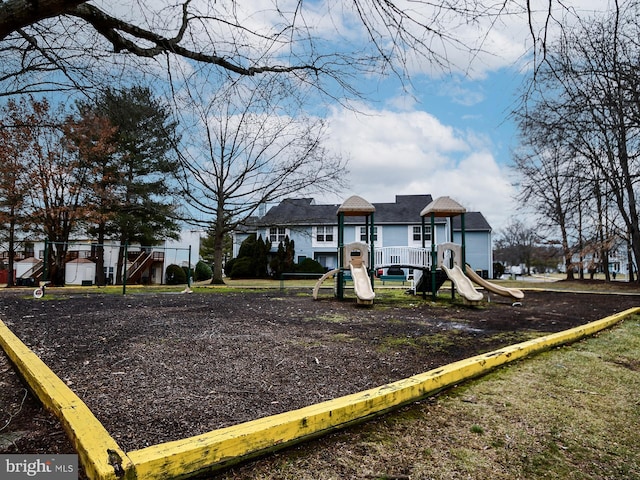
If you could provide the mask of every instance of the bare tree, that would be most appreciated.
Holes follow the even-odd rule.
[[[116,2],[91,3],[73,0],[7,0],[0,3],[0,50],[3,60],[0,70],[1,94],[8,94],[69,89],[83,89],[117,75],[122,75],[133,65],[137,73],[143,70],[149,72],[181,62],[191,64],[211,64],[235,77],[272,73],[288,75],[303,83],[312,84],[328,94],[353,93],[357,87],[351,81],[355,72],[392,72],[405,79],[412,66],[421,63],[448,69],[454,52],[462,51],[473,57],[482,51],[487,32],[503,15],[521,15],[543,50],[554,7],[566,10],[560,0],[548,0],[548,11],[543,17],[541,27],[536,27],[530,2],[470,0],[417,0],[406,6],[383,0],[366,0],[314,2],[297,1],[286,5],[276,0],[264,4],[261,10],[251,10],[255,5],[236,1],[212,2],[203,0]],[[477,28],[478,38],[464,40],[470,27]]]
[[[541,146],[532,141],[528,149],[516,154],[514,167],[517,171],[520,179],[519,202],[537,214],[541,227],[538,232],[546,231],[555,233],[559,231],[564,263],[567,279],[573,279],[573,257],[575,250],[572,236],[575,232],[571,226],[576,215],[577,203],[576,193],[579,189],[579,183],[574,174],[573,167],[567,160],[567,151],[563,149],[561,145],[549,145]]]
[[[213,282],[222,282],[222,262],[224,238],[239,225],[247,224],[261,206],[284,199],[289,195],[326,190],[336,191],[342,188],[342,179],[345,173],[345,164],[342,159],[331,155],[323,148],[322,143],[327,131],[322,120],[304,115],[296,107],[290,94],[276,78],[261,77],[238,82],[217,92],[206,103],[199,97],[193,98],[190,104],[197,116],[198,128],[191,129],[192,135],[183,142],[192,148],[179,149],[183,171],[184,194],[190,206],[205,223],[212,226],[214,250],[214,271]]]
[[[30,186],[31,179],[29,173],[30,160],[28,156],[29,149],[34,141],[30,127],[32,116],[27,100],[23,98],[19,102],[9,101],[2,111],[2,120],[0,124],[0,163],[2,167],[0,171],[0,238],[7,249],[7,266],[8,274],[7,287],[14,286],[14,262],[16,258],[17,246],[24,239],[24,235],[29,229],[29,221],[28,206],[26,199]]]
[[[519,219],[512,219],[500,233],[496,241],[495,254],[497,260],[503,262],[519,266],[523,264],[526,266],[528,275],[532,264],[534,249],[539,238],[534,227],[529,226]]]
[[[30,173],[32,182],[28,197],[33,224],[50,242],[49,271],[51,281],[56,285],[64,285],[65,279],[64,275],[70,236],[79,227],[81,222],[86,221],[93,213],[88,197],[87,183],[90,169],[77,143],[72,142],[69,138],[88,135],[85,126],[64,115],[62,111],[53,111],[48,102],[32,100],[30,104],[33,120],[30,126],[34,140],[27,151],[31,161]]]
[[[611,245],[611,228],[604,228],[601,217],[609,211],[612,200],[627,231],[636,262],[640,255],[640,222],[638,215],[637,180],[640,176],[640,125],[637,121],[638,97],[636,89],[638,76],[635,67],[640,59],[639,28],[637,23],[638,5],[634,2],[616,3],[615,8],[607,14],[586,19],[571,29],[565,29],[557,42],[548,45],[545,62],[535,77],[535,96],[529,99],[534,107],[524,113],[531,120],[543,109],[546,135],[553,136],[554,131],[561,132],[563,145],[570,146],[566,160],[572,166],[574,176],[589,180],[587,198],[595,200],[596,228],[599,232],[590,236],[599,238],[602,246]],[[581,195],[579,207],[587,200],[584,196],[585,190],[579,190],[574,195]],[[548,143],[546,136],[538,136],[540,148]],[[585,245],[579,245],[579,252],[585,251]],[[583,214],[577,218],[582,222]],[[579,240],[584,237],[580,231]]]

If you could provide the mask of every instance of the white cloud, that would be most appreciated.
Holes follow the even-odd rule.
[[[476,105],[485,99],[485,95],[479,90],[477,85],[475,90],[469,88],[462,85],[459,77],[453,77],[447,82],[443,82],[440,91],[440,95],[450,97],[454,103],[468,107]]]
[[[341,194],[324,200],[338,203],[356,193],[371,202],[392,202],[397,194],[430,194],[434,197],[447,195],[455,199],[472,211],[481,211],[495,230],[500,229],[514,212],[513,190],[506,173],[497,163],[483,135],[473,132],[462,132],[443,124],[435,116],[423,111],[401,112],[365,110],[366,115],[356,114],[352,111],[335,109],[329,118],[330,132],[329,149],[341,152],[350,158],[349,188]]]

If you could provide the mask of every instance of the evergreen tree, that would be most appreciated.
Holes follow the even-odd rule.
[[[286,235],[284,244],[285,248],[284,269],[285,272],[295,272],[295,242]]]
[[[116,130],[114,137],[115,152],[113,156],[119,175],[114,179],[114,201],[111,207],[112,216],[103,227],[118,237],[121,248],[121,254],[118,261],[116,278],[119,283],[122,279],[124,245],[134,242],[144,245],[153,245],[167,238],[178,238],[179,226],[176,220],[176,206],[173,201],[171,181],[175,176],[178,164],[172,155],[173,147],[177,142],[176,123],[171,120],[168,108],[155,98],[148,87],[135,86],[129,89],[118,90],[106,89],[94,104],[80,104],[80,111],[93,110],[98,116],[106,118]]]
[[[270,263],[271,272],[274,278],[279,278],[284,271],[285,248],[283,242],[279,242],[276,254],[273,257]]]
[[[266,278],[268,275],[268,271],[267,267],[268,263],[268,256],[271,246],[269,241],[265,242],[260,235],[256,243],[256,247],[254,253],[254,262],[255,274],[256,278]]]
[[[242,243],[239,249],[238,255],[233,261],[230,273],[230,277],[241,278],[266,278],[268,275],[267,265],[269,264],[268,258],[271,247],[271,242],[263,240],[262,235],[256,238],[256,234],[250,234]]]
[[[271,272],[273,277],[278,278],[280,277],[282,273],[291,272],[295,272],[295,248],[294,241],[290,240],[287,235],[283,241],[279,242],[277,252],[270,262]]]

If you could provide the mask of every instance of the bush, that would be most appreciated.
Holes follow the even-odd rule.
[[[182,268],[185,276],[185,282],[189,283],[189,277],[191,274],[191,280],[193,280],[193,272],[192,270],[190,275],[189,267],[185,266],[180,267]]]
[[[505,269],[503,265],[499,262],[495,262],[494,264],[493,262],[493,275],[494,279],[498,279],[505,273]]]
[[[243,241],[240,247],[236,260],[237,262],[242,261],[242,265],[238,266],[238,270],[234,270],[236,261],[231,266],[225,267],[225,273],[232,278],[268,278],[268,255],[271,248],[271,242],[263,240],[262,235],[256,238],[256,234],[252,234]],[[248,260],[250,265],[246,264]]]
[[[231,272],[236,261],[236,258],[231,258],[233,259],[228,260],[224,266],[223,271],[224,269],[224,273],[227,277],[231,277]]]
[[[296,273],[318,273],[322,274],[325,273],[325,268],[321,264],[314,260],[310,258],[306,258],[298,264],[296,268]]]
[[[199,261],[196,265],[194,275],[194,280],[197,281],[207,280],[211,279],[213,274],[211,266],[203,261]]]
[[[230,271],[230,276],[232,279],[243,278],[255,278],[255,268],[254,263],[252,258],[246,257],[237,258],[233,264]]]
[[[166,268],[165,275],[165,283],[168,285],[176,285],[183,284],[187,283],[187,277],[183,268],[175,264],[171,264]]]

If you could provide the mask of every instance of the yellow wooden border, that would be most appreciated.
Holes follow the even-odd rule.
[[[58,416],[77,449],[88,476],[95,479],[116,479],[115,472],[106,452],[111,451],[121,458],[126,479],[161,479],[185,477],[197,472],[212,470],[243,459],[361,421],[485,373],[498,366],[559,345],[573,342],[616,324],[626,316],[640,312],[639,306],[588,324],[507,347],[460,361],[386,385],[292,411],[259,419],[184,439],[152,446],[125,454],[82,401],[32,352],[0,320],[0,344],[43,404]]]
[[[123,460],[121,466],[124,470],[132,468],[132,464],[116,442],[97,419],[86,405],[66,384],[1,321],[0,322],[0,345],[35,395],[39,398],[43,405],[57,416],[74,445],[88,477],[94,479],[116,479],[114,466],[110,462],[109,450],[112,458],[119,457]]]
[[[440,368],[386,385],[303,408],[221,429],[189,438],[148,447],[127,453],[134,466],[139,479],[163,479],[187,476],[193,472],[215,469],[216,465],[224,465],[278,446],[282,446],[344,426],[433,394],[438,391],[487,372],[495,367],[562,344],[573,342],[614,325],[628,315],[640,312],[640,308],[633,308],[588,324],[459,361]]]

